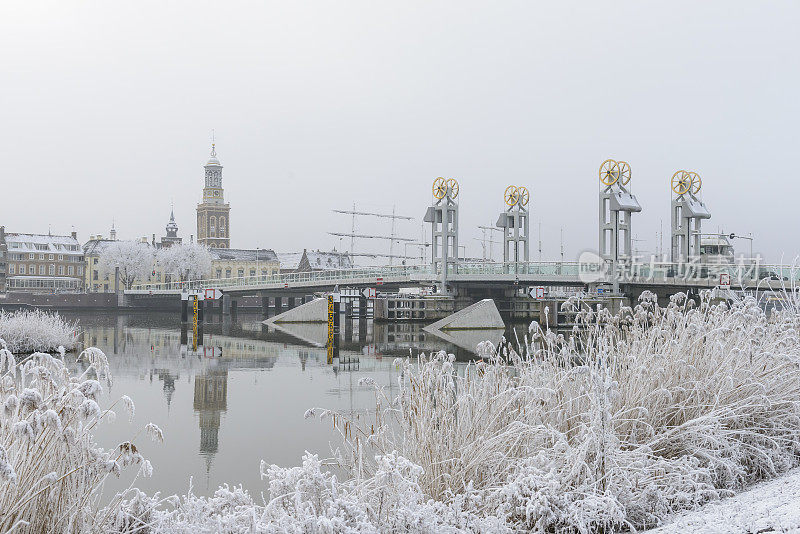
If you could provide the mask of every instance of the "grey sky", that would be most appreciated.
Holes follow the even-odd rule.
[[[200,197],[211,129],[215,129],[231,216],[232,246],[296,250],[339,245],[327,230],[349,230],[350,220],[329,210],[353,205],[423,217],[435,176],[456,177],[461,184],[462,241],[472,256],[481,256],[477,224],[494,224],[507,184],[525,185],[532,190],[533,226],[541,219],[545,258],[556,259],[563,225],[567,259],[597,245],[597,168],[608,156],[631,162],[634,189],[644,209],[633,221],[639,248],[655,250],[660,220],[669,232],[669,178],[679,167],[700,172],[704,182],[704,197],[714,216],[706,228],[756,234],[756,248],[772,259],[798,252],[798,95],[800,91],[800,4],[793,2],[394,2],[61,2],[3,2],[0,12],[0,91],[3,199],[1,223],[10,231],[66,233],[74,226],[83,241],[91,233],[107,233],[113,217],[122,238],[163,233],[172,200],[183,237],[195,233],[195,206]],[[362,222],[360,231],[388,231],[388,227]],[[419,236],[419,221],[400,230]],[[387,247],[366,243],[361,250]]]

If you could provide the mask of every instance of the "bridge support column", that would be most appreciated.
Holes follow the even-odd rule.
[[[232,299],[231,302],[231,307],[230,311],[231,315],[236,315],[238,311],[238,300]]]
[[[274,301],[275,315],[278,315],[283,312],[282,307],[282,302],[283,298],[279,296],[275,296],[277,297],[274,297]]]
[[[265,294],[262,293],[261,298],[261,310],[262,316],[266,317],[268,316],[269,308],[269,297]]]
[[[231,311],[231,296],[227,294],[223,294],[222,301],[222,311],[223,315],[230,315]]]

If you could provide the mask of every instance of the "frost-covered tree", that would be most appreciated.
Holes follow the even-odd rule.
[[[100,257],[99,268],[103,273],[114,274],[115,269],[119,268],[120,277],[125,289],[130,289],[135,281],[146,279],[153,266],[154,254],[151,246],[146,243],[134,241],[116,241],[108,246],[102,253]]]
[[[189,243],[187,244],[177,244],[159,251],[157,255],[157,260],[165,272],[173,278],[183,281],[201,278],[208,276],[212,269],[212,257],[206,246],[195,243]]]

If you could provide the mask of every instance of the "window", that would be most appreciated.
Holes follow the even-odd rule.
[[[29,253],[29,259],[33,259],[35,258],[35,254],[33,253]]]
[[[96,270],[94,270],[92,275],[92,279],[95,281],[99,280],[98,279],[98,271]]]
[[[243,277],[244,275],[244,270],[243,268],[239,268],[238,271],[238,277]]]
[[[211,216],[209,220],[210,220],[210,236],[212,237],[216,237],[216,218],[215,216]]]
[[[74,266],[68,266],[68,271],[67,271],[70,276],[74,275]]]
[[[267,276],[268,274],[268,270],[266,269],[262,269],[261,274],[263,276]]]
[[[49,253],[48,258],[50,261],[54,260],[54,255]]]
[[[36,267],[34,264],[30,264],[32,265],[29,265],[29,272],[31,275],[35,275],[36,273]]]
[[[227,269],[226,270],[226,278],[230,278],[231,276],[231,269],[229,268]]]
[[[58,274],[63,276],[64,274],[64,267],[63,265],[59,265],[58,270]]]
[[[98,264],[99,258],[93,258],[93,262],[95,265]]]
[[[49,264],[48,273],[50,275],[55,275],[55,266],[56,265],[52,264],[50,266]]]
[[[217,269],[216,272],[216,277],[217,279],[222,278],[222,271],[221,269]]]
[[[83,275],[84,270],[83,266],[78,266],[77,270],[77,274],[79,275]]]
[[[45,275],[45,265],[41,264],[40,266],[39,264],[39,275]]]
[[[252,268],[251,270],[250,268],[250,274],[248,275],[252,276],[256,276],[256,269]]]
[[[15,266],[14,264],[10,264],[9,267],[9,274],[15,274]]]
[[[61,261],[65,260],[64,259],[64,255],[63,254],[59,254],[58,256],[58,260]]]
[[[39,256],[39,260],[43,260],[45,259],[45,255],[42,253],[40,253]]]

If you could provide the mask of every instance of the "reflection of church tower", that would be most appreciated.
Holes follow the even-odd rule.
[[[224,201],[224,192],[222,184],[222,167],[216,153],[215,144],[212,144],[211,156],[205,166],[205,186],[203,190],[203,200],[197,207],[197,240],[199,244],[217,248],[230,248],[229,219],[230,205]]]
[[[206,458],[207,469],[209,470],[214,455],[218,449],[218,436],[221,412],[225,411],[227,407],[227,381],[228,375],[226,369],[209,369],[205,373],[196,375],[194,381],[194,409],[199,415],[200,437],[200,454]]]

